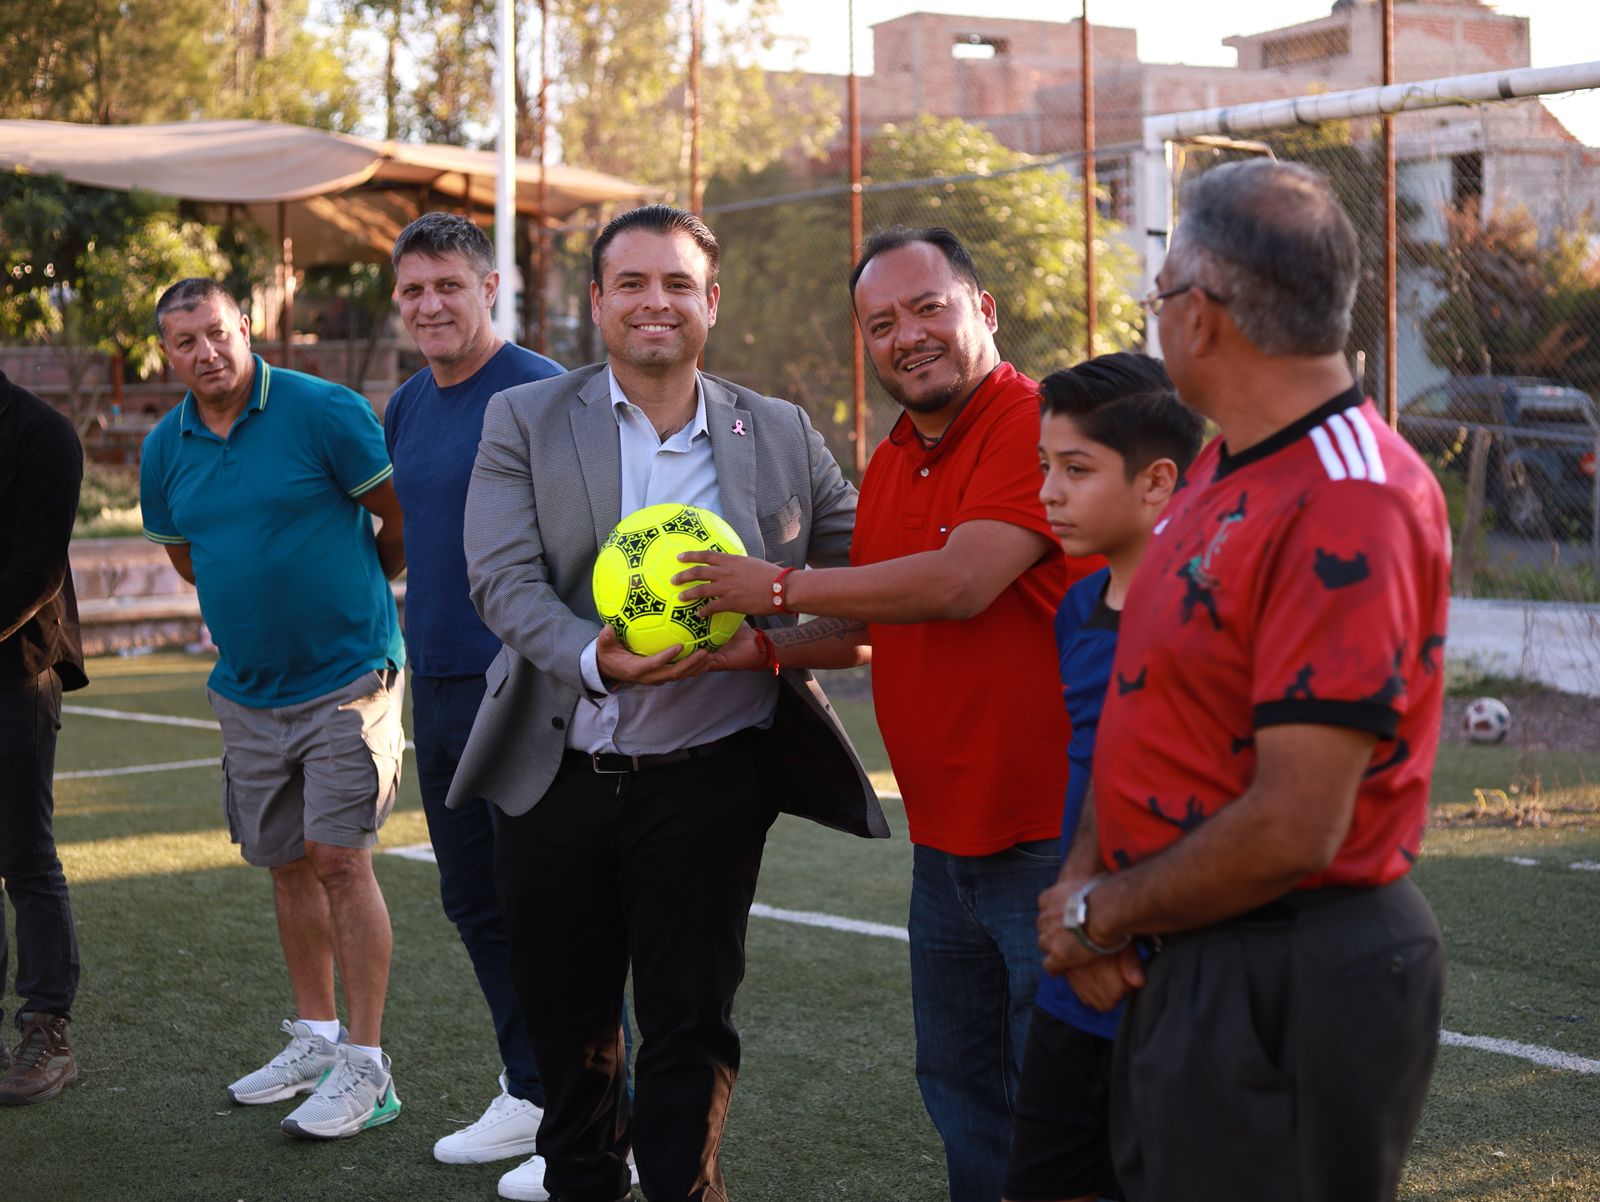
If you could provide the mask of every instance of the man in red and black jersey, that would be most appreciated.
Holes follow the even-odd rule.
[[[1113,1077],[1113,1135],[1118,1173],[1131,1200],[1392,1199],[1432,1071],[1444,976],[1438,923],[1406,875],[1419,850],[1440,723],[1450,550],[1445,504],[1431,472],[1361,396],[1343,356],[1360,265],[1354,231],[1321,176],[1297,165],[1255,160],[1209,171],[1186,190],[1182,221],[1147,307],[1156,315],[1167,366],[1181,396],[1220,426],[1157,527],[1127,598],[1111,689],[1101,721],[1088,823],[1097,823],[1098,844],[1080,834],[1060,883],[1041,898],[1040,941],[1049,971],[1065,971],[1079,996],[1105,1007],[1129,995]],[[1135,939],[1160,949],[1143,963]]]

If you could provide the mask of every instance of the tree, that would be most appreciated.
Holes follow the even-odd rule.
[[[106,354],[120,354],[143,376],[159,365],[153,310],[161,289],[186,276],[220,276],[229,266],[217,249],[215,230],[181,218],[172,202],[143,193],[124,194],[68,185],[57,177],[41,178],[19,172],[0,177],[0,337],[52,347],[68,378],[68,414],[82,433],[93,420],[105,384],[89,375]]]
[[[1600,396],[1600,346],[1591,335],[1600,328],[1600,260],[1592,251],[1592,231],[1580,228],[1543,238],[1532,216],[1522,208],[1483,219],[1475,201],[1447,213],[1445,243],[1433,251],[1429,266],[1445,295],[1427,320],[1425,334],[1431,359],[1456,374],[1522,374],[1558,378]]]
[[[873,139],[866,167],[873,182],[934,180],[924,187],[868,192],[864,206],[867,229],[893,224],[950,226],[972,253],[985,288],[997,298],[1000,312],[999,348],[1023,372],[1037,376],[1078,361],[1084,355],[1084,223],[1079,181],[1061,171],[1038,167],[1030,156],[1005,147],[989,130],[959,120],[924,116],[906,126],[887,126]],[[1097,224],[1097,353],[1130,347],[1140,342],[1141,312],[1132,292],[1139,278],[1138,261],[1126,245],[1111,240],[1117,228],[1100,220]]]
[[[998,300],[1000,353],[1034,378],[1083,358],[1085,285],[1080,185],[1075,179],[1002,145],[987,129],[958,120],[925,116],[907,125],[883,127],[868,146],[870,181],[864,201],[865,230],[893,224],[949,226],[972,252],[982,284]],[[723,302],[718,331],[707,348],[707,369],[804,405],[841,460],[847,461],[851,426],[851,342],[855,336],[847,291],[851,259],[847,192],[841,187],[832,194],[733,207],[710,218],[723,245]],[[1097,232],[1097,352],[1127,347],[1138,342],[1139,310],[1131,291],[1139,276],[1133,253],[1114,240],[1115,228],[1102,220]],[[795,180],[781,164],[759,172],[715,181],[707,200],[713,210],[755,197],[817,190],[818,179]],[[896,412],[876,386],[869,439],[881,435]]]
[[[689,157],[689,0],[550,0],[552,120],[565,160],[660,187],[680,201],[687,200]],[[702,77],[702,178],[729,171],[758,172],[789,150],[818,155],[840,126],[837,103],[824,90],[798,88],[794,78],[756,68],[756,55],[774,49],[778,41],[771,28],[777,0],[729,0],[706,25]],[[538,85],[536,68],[523,83],[531,95]]]
[[[18,117],[109,124],[173,121],[207,117],[245,117],[289,121],[340,130],[352,129],[360,116],[359,97],[343,58],[349,53],[342,42],[317,36],[306,28],[308,0],[83,0],[55,0],[48,4],[0,0],[5,14],[0,20],[0,110]]]

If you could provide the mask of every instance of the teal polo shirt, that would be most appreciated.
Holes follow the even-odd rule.
[[[294,704],[329,694],[373,669],[404,665],[404,650],[393,596],[379,564],[371,517],[357,499],[392,475],[381,425],[365,398],[335,383],[267,364],[256,355],[250,400],[223,440],[205,426],[191,392],[155,426],[144,442],[140,469],[144,536],[157,543],[190,546],[202,613],[221,656],[208,682],[221,695],[246,707],[265,708]]]

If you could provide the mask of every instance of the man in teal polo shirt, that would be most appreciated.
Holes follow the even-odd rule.
[[[271,870],[278,930],[299,1017],[282,1024],[291,1041],[273,1060],[227,1087],[236,1103],[259,1104],[312,1094],[281,1122],[285,1132],[334,1139],[389,1121],[400,1112],[380,1034],[392,947],[389,915],[372,870],[371,851],[397,792],[402,748],[403,644],[389,583],[404,567],[401,518],[380,423],[363,397],[333,383],[269,365],[250,351],[249,322],[232,296],[210,280],[188,279],[169,287],[157,304],[162,351],[189,392],[145,439],[140,496],[146,537],[164,546],[179,574],[197,586],[203,615],[220,654],[207,690],[224,738],[223,801],[230,832],[246,861]],[[349,1029],[338,1022],[334,986],[335,956],[344,981]],[[370,514],[383,520],[374,536]]]

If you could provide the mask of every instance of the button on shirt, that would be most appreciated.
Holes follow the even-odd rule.
[[[608,693],[598,670],[596,645],[592,642],[583,654],[582,673],[592,697],[580,697],[569,732],[568,746],[584,752],[615,752],[634,755],[661,753],[711,742],[751,726],[770,726],[776,706],[778,682],[770,673],[721,672],[659,686],[619,686],[618,692]],[[620,513],[625,516],[647,505],[670,503],[694,505],[724,516],[707,422],[703,386],[696,376],[697,405],[694,416],[686,426],[662,441],[645,412],[630,402],[608,369],[612,409],[618,428],[621,475]]]

